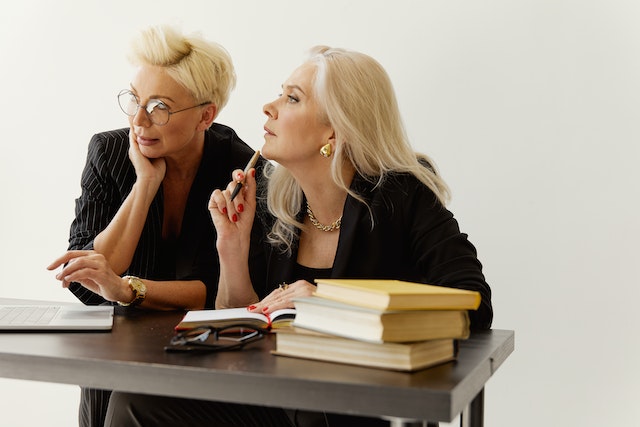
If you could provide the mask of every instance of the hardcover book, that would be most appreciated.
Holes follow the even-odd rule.
[[[316,279],[317,288],[315,292],[317,296],[351,304],[383,310],[426,310],[430,309],[447,310],[476,310],[479,306],[481,297],[478,292],[447,287],[395,280],[353,279]]]
[[[455,341],[450,339],[431,340],[407,343],[373,343],[349,339],[293,327],[278,329],[276,336],[276,347],[274,354],[278,355],[341,363],[401,371],[413,371],[429,367],[455,359]]]
[[[376,342],[405,342],[447,338],[463,339],[468,337],[470,332],[469,316],[466,310],[379,310],[346,304],[316,296],[294,299],[296,310],[296,315],[293,326],[354,339]]]

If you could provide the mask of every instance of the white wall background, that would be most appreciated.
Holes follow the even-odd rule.
[[[516,330],[516,350],[486,387],[486,426],[623,426],[638,425],[640,389],[637,301],[639,297],[639,228],[640,2],[603,0],[312,1],[122,1],[20,0],[0,6],[0,238],[1,296],[75,301],[44,267],[65,250],[88,141],[93,133],[127,125],[114,96],[128,84],[133,72],[124,56],[130,39],[141,27],[170,22],[189,32],[198,31],[224,45],[234,57],[239,79],[237,89],[218,121],[232,126],[254,148],[262,147],[263,104],[277,95],[281,84],[313,44],[326,44],[362,50],[380,60],[394,81],[408,131],[417,149],[432,155],[455,193],[451,207],[477,247],[494,294],[495,328]],[[0,379],[0,409],[6,426],[67,426],[76,424],[78,387]]]

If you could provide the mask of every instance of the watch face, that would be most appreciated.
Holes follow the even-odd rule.
[[[141,280],[137,278],[131,277],[129,280],[130,287],[135,293],[134,303],[138,303],[142,301],[145,297],[146,291],[146,285]]]

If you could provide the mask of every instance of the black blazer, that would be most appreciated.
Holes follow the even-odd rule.
[[[207,288],[206,307],[213,307],[217,290],[219,267],[217,252],[215,248],[216,233],[207,208],[211,192],[217,188],[226,188],[234,169],[242,169],[255,151],[241,140],[231,128],[215,123],[206,131],[203,157],[189,194],[184,214],[182,229],[175,248],[175,264],[166,269],[159,256],[162,238],[164,196],[161,186],[150,207],[145,225],[132,261],[126,274],[154,280],[202,280]],[[69,249],[92,249],[94,239],[110,222],[131,190],[136,178],[135,170],[128,156],[129,138],[129,128],[94,134],[89,144],[87,160],[81,179],[82,194],[76,201],[75,218],[71,226]],[[103,298],[74,282],[69,289],[85,304],[101,304],[106,302]]]
[[[351,188],[365,199],[367,206],[349,195],[345,204],[337,250],[331,274],[335,278],[372,278],[405,280],[477,291],[481,294],[481,306],[476,312],[469,312],[473,329],[486,329],[490,327],[493,317],[490,288],[485,280],[475,248],[464,233],[460,232],[458,224],[452,213],[440,204],[432,191],[413,176],[408,174],[392,174],[387,177],[382,185],[377,186],[356,175]],[[310,278],[294,277],[297,247],[290,258],[267,246],[267,274],[263,283],[255,288],[262,298],[281,283]]]

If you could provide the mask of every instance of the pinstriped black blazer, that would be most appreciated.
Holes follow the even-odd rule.
[[[209,198],[213,189],[226,187],[234,169],[242,169],[255,151],[242,141],[230,127],[215,123],[206,131],[203,158],[189,194],[175,256],[175,270],[174,277],[164,277],[161,273],[164,269],[159,265],[158,250],[162,240],[163,207],[164,201],[161,186],[150,207],[145,225],[131,264],[125,274],[156,280],[202,280],[207,288],[206,307],[214,307],[219,271],[218,257],[215,248],[215,230],[207,208]],[[75,216],[70,229],[69,249],[92,249],[94,239],[110,222],[129,193],[136,179],[135,170],[128,157],[129,128],[95,134],[89,143],[88,156],[81,180],[81,196],[76,199]],[[93,305],[105,303],[103,298],[74,282],[69,288],[84,304]]]

